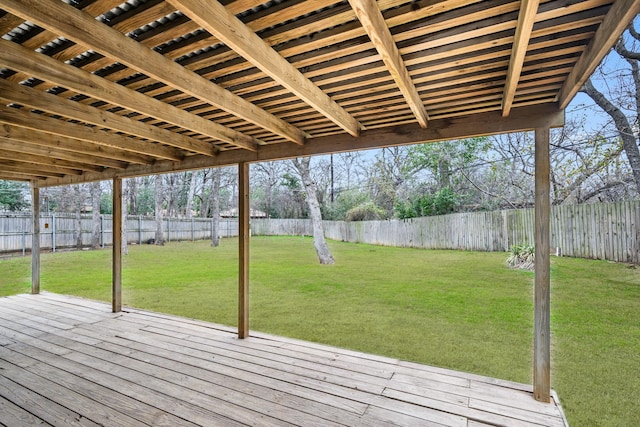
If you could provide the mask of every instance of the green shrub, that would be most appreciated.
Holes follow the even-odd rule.
[[[507,259],[507,263],[510,268],[516,268],[530,270],[534,270],[535,250],[534,246],[528,245],[513,245],[510,254]]]
[[[369,201],[354,207],[347,212],[346,217],[346,221],[364,221],[385,219],[386,216],[384,210],[376,206],[372,201]]]

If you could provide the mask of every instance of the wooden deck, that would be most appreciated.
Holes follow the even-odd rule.
[[[512,426],[567,426],[556,395],[550,405],[533,400],[530,386],[280,337],[257,333],[244,340],[237,339],[234,330],[214,324],[128,308],[114,315],[107,304],[67,296],[45,293],[0,298],[0,424],[7,426],[38,425],[126,426],[269,425],[327,426],[334,425],[375,426],[379,425]]]

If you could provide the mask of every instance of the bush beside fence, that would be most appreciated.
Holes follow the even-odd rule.
[[[459,213],[448,215],[399,220],[352,222],[338,221],[324,221],[326,238],[348,242],[415,248],[493,251],[508,251],[513,245],[534,244],[534,209],[522,209],[485,212]],[[614,203],[555,206],[551,208],[551,251],[568,256],[640,264],[640,201]],[[251,226],[253,235],[312,235],[310,220],[282,219],[253,219]]]

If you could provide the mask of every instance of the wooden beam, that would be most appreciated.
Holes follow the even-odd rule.
[[[197,0],[169,0],[167,1],[211,33],[278,83],[353,136],[358,136],[361,126],[348,112],[341,107],[268,44],[217,1],[204,2]]]
[[[112,240],[113,245],[112,250],[112,311],[115,313],[120,312],[122,308],[122,211],[123,207],[122,202],[122,178],[113,178],[113,191]]]
[[[349,0],[350,3],[355,13],[386,66],[416,118],[421,127],[426,128],[428,121],[428,116],[419,93],[413,82],[400,53],[382,14],[377,4],[374,0]]]
[[[111,133],[81,124],[77,124],[20,109],[0,106],[0,122],[17,127],[33,130],[74,140],[74,143],[70,143],[65,147],[70,150],[77,150],[86,154],[102,156],[122,161],[145,164],[152,164],[155,160],[152,156],[169,160],[178,160],[182,158],[174,149],[151,143],[142,141]],[[39,134],[34,134],[32,141],[37,143]]]
[[[173,106],[167,104],[78,68],[68,65],[9,41],[0,38],[0,63],[7,67],[42,79],[129,110],[141,113],[209,137],[251,150],[255,150],[258,142],[253,138]],[[213,156],[216,152],[211,144],[203,142],[198,147],[194,146],[192,151],[202,154]]]
[[[215,159],[204,156],[191,156],[180,162],[157,162],[151,166],[132,165],[121,171],[106,171],[101,174],[86,173],[80,178],[71,176],[60,179],[48,179],[39,185],[44,187],[95,181],[111,178],[115,176],[130,177],[231,165],[241,162],[260,162],[286,159],[311,155],[317,155],[402,145],[424,143],[529,130],[533,130],[537,127],[559,127],[564,125],[564,110],[559,110],[556,104],[514,108],[509,117],[503,118],[500,111],[494,111],[456,118],[431,120],[429,127],[425,129],[415,124],[383,128],[363,131],[359,137],[355,138],[345,134],[314,138],[303,146],[287,144],[276,144],[261,146],[257,154],[239,150],[222,151]]]
[[[30,156],[49,157],[53,160],[48,164],[54,164],[59,160],[75,162],[83,162],[87,165],[84,169],[96,171],[104,170],[104,167],[119,169],[123,169],[128,165],[124,162],[79,153],[62,149],[56,149],[57,144],[64,146],[68,140],[61,138],[51,137],[51,141],[38,140],[38,145],[22,141],[18,138],[14,139],[0,134],[0,152],[8,154],[7,152],[14,152],[13,156],[8,158],[16,160],[34,161]],[[10,126],[6,125],[1,127],[6,129]],[[47,146],[46,143],[51,143],[51,146]],[[13,134],[13,129],[9,131]]]
[[[33,228],[32,236],[31,259],[31,279],[32,281],[31,294],[40,294],[40,193],[37,181],[32,181],[31,184],[32,206],[32,230]]]
[[[305,135],[302,131],[251,103],[217,85],[112,28],[97,21],[90,15],[58,0],[1,0],[2,8],[11,12],[78,43],[143,73],[174,88],[260,126],[299,144],[304,143]],[[251,145],[238,145],[242,148],[252,149]]]
[[[44,155],[49,155],[53,158],[63,158],[69,160],[85,161],[93,164],[112,167],[121,167],[127,163],[133,163],[150,165],[155,162],[153,158],[140,154],[127,152],[109,147],[80,140],[56,135],[38,130],[33,127],[29,129],[11,125],[2,117],[6,117],[0,106],[0,123],[6,123],[0,129],[0,139],[25,142],[30,145],[18,144],[13,147],[3,147],[3,148],[19,152],[34,152],[28,148],[36,145],[45,148]],[[42,123],[43,118],[36,117],[33,123]]]
[[[534,396],[537,401],[550,402],[551,391],[550,380],[550,224],[550,169],[549,146],[549,128],[540,128],[535,130],[535,262],[534,297],[534,357],[533,376]]]
[[[0,168],[15,168],[21,171],[28,171],[37,175],[41,172],[56,174],[66,175],[70,174],[75,175],[81,175],[83,170],[70,168],[49,164],[41,164],[37,162],[13,160],[14,159],[2,159],[0,156]]]
[[[46,170],[46,167],[37,169],[28,167],[28,163],[23,163],[17,162],[9,163],[12,161],[0,161],[0,169],[4,171],[19,173],[32,176],[33,178],[41,176],[48,177],[63,177],[67,174],[58,172],[53,172],[49,170]]]
[[[640,13],[640,2],[635,0],[618,0],[613,3],[611,8],[598,28],[595,34],[567,78],[558,96],[559,106],[564,109],[568,105],[587,79],[588,79],[605,56],[611,49],[627,27],[634,17]]]
[[[165,147],[160,145],[152,145],[138,141],[135,151],[149,154],[166,159],[180,160],[183,156],[178,149],[194,152],[193,148],[201,145],[202,141],[161,128],[147,124],[84,104],[66,99],[52,94],[6,80],[0,79],[0,98],[8,103],[14,103],[98,126],[100,128],[106,128],[171,146],[176,148]]]
[[[249,248],[250,231],[249,224],[250,220],[249,185],[249,164],[245,162],[238,163],[238,204],[239,236],[239,283],[238,306],[238,337],[242,339],[249,336],[249,261],[250,263]]]
[[[507,74],[507,78],[503,93],[502,108],[502,112],[503,116],[508,116],[511,110],[523,66],[539,4],[539,0],[522,0],[520,3],[520,10],[511,53]]]
[[[46,156],[36,155],[32,153],[22,157],[18,151],[0,149],[0,159],[18,161],[27,161],[36,165],[53,166],[74,170],[85,171],[100,172],[104,170],[102,166],[89,165],[74,161],[61,160]]]
[[[0,179],[10,180],[17,181],[23,181],[30,182],[36,180],[40,181],[48,178],[44,176],[34,176],[30,174],[0,170]]]

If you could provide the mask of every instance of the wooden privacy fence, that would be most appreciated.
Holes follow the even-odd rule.
[[[77,247],[77,233],[80,232],[83,247],[90,247],[93,231],[93,221],[91,215],[82,215],[79,223],[75,214],[56,213],[58,214],[42,214],[40,218],[41,248],[52,250]],[[32,222],[30,213],[0,214],[0,253],[21,251],[25,253],[31,249]],[[212,218],[164,218],[164,237],[166,241],[201,240],[211,238]],[[143,244],[155,238],[156,224],[154,217],[129,216],[126,221],[126,228],[127,242],[132,243]],[[112,217],[108,215],[103,215],[100,222],[100,245],[104,247],[112,244]],[[238,235],[238,224],[237,219],[220,219],[218,228],[220,237],[230,237]]]
[[[360,222],[324,221],[326,237],[341,241],[403,247],[491,251],[508,251],[513,245],[534,244],[534,213],[533,209],[462,213],[404,220],[368,221]],[[554,252],[567,256],[635,263],[640,263],[640,201],[614,203],[556,206],[551,208],[551,245]],[[257,235],[313,235],[310,220],[278,219],[254,219],[251,224],[252,234]]]

